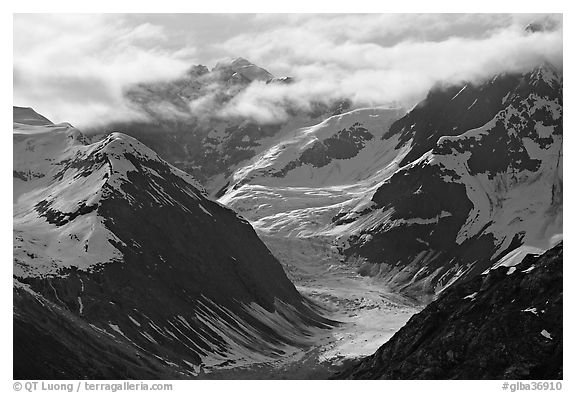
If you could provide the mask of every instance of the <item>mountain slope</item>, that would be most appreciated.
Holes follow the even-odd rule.
[[[471,277],[482,272],[520,246],[546,250],[562,231],[562,83],[554,71],[544,66],[519,77],[515,88],[506,93],[502,101],[504,108],[485,124],[455,136],[447,135],[440,137],[432,149],[399,170],[384,182],[373,195],[371,207],[361,212],[341,215],[336,223],[345,226],[362,221],[362,229],[351,237],[344,254],[367,262],[362,268],[369,275],[384,277],[392,286],[415,293],[438,292],[458,278]],[[406,117],[422,117],[421,122],[427,124],[426,102]],[[427,128],[418,129],[414,133],[427,132]]]
[[[563,332],[562,328],[563,284],[562,280],[563,264],[563,247],[562,243],[540,256],[529,255],[518,265],[511,267],[499,267],[468,282],[453,285],[413,318],[374,354],[337,376],[339,378],[362,379],[562,379]]]
[[[459,86],[438,86],[408,113],[384,109],[359,109],[334,116],[314,126],[297,129],[235,171],[220,201],[239,211],[266,237],[318,238],[339,251],[340,255],[363,275],[374,277],[390,288],[425,300],[432,297],[457,280],[471,277],[502,261],[520,258],[528,252],[541,252],[557,242],[562,232],[562,76],[552,67],[546,64],[524,74],[502,74],[478,84],[465,83]],[[285,251],[272,249],[279,255]]]
[[[204,66],[192,66],[185,75],[170,81],[134,85],[127,88],[124,95],[131,108],[147,117],[144,121],[129,119],[86,131],[96,139],[108,134],[112,130],[122,132],[134,137],[151,148],[167,161],[195,177],[213,194],[225,185],[224,179],[229,176],[238,165],[252,158],[263,150],[279,136],[296,128],[317,123],[332,114],[340,113],[351,105],[346,99],[331,103],[313,102],[307,110],[288,104],[278,110],[285,115],[263,120],[233,109],[243,93],[253,84],[272,89],[276,83],[290,83],[291,78],[276,78],[267,71],[242,58],[238,58],[220,62],[211,70]]]
[[[41,366],[48,363],[58,364],[62,358],[72,359],[64,364],[87,364],[95,370],[89,374],[93,378],[171,376],[175,373],[195,375],[214,366],[229,367],[276,357],[309,344],[308,336],[316,329],[330,326],[296,290],[277,261],[259,239],[249,224],[230,210],[208,199],[199,185],[187,174],[169,165],[154,152],[131,137],[116,132],[90,145],[80,132],[68,124],[39,123],[38,116],[22,116],[23,110],[14,110],[14,323],[19,332],[15,337],[15,375],[28,378],[52,377],[83,378],[86,367],[70,367],[51,371]],[[91,346],[116,362],[126,359],[125,373],[102,365],[87,352]],[[47,337],[34,348],[46,357],[29,357],[18,355],[32,349],[28,342],[38,331]],[[51,351],[57,345],[62,351]]]
[[[355,207],[366,199],[384,179],[395,171],[403,153],[402,149],[396,150],[393,144],[381,139],[392,123],[403,115],[403,110],[392,108],[372,108],[355,110],[331,117],[316,125],[297,129],[287,135],[271,147],[234,172],[230,178],[229,185],[219,201],[242,213],[260,232],[277,236],[299,237],[320,236],[335,236],[333,217],[342,211]]]

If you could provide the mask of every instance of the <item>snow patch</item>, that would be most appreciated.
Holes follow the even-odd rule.
[[[129,315],[128,316],[128,317],[132,323],[134,323],[136,326],[141,327],[141,324]]]
[[[464,300],[469,299],[474,300],[478,293],[479,292],[475,292],[462,298]]]
[[[528,308],[521,311],[524,312],[529,312],[535,315],[538,315],[537,310],[536,308],[532,307],[533,308]]]
[[[465,86],[457,92],[456,95],[455,95],[450,99],[453,100],[459,96],[467,87],[467,85],[463,85]]]
[[[198,205],[203,212],[208,215],[212,217],[213,215],[200,204],[198,204]]]

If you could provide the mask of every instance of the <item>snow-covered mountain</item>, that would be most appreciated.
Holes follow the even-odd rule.
[[[231,83],[237,82],[244,83],[249,83],[256,80],[266,82],[275,79],[273,75],[264,69],[255,65],[244,58],[237,58],[233,59],[229,59],[225,61],[221,61],[216,64],[213,71],[221,73],[223,78],[224,78]]]
[[[295,237],[337,236],[338,229],[333,224],[334,218],[340,211],[361,205],[383,180],[397,170],[399,161],[403,153],[382,138],[392,123],[403,115],[402,109],[375,108],[355,110],[332,117],[316,125],[296,129],[242,167],[235,171],[219,201],[234,208],[244,216],[260,231],[269,235]]]
[[[240,165],[267,148],[279,137],[299,127],[316,124],[331,115],[341,113],[349,108],[350,102],[344,99],[328,103],[313,102],[307,110],[286,104],[285,117],[263,122],[246,115],[227,110],[251,84],[271,85],[292,83],[291,77],[277,78],[267,71],[242,58],[223,60],[210,70],[202,65],[192,66],[182,77],[169,81],[132,85],[124,91],[125,98],[134,111],[144,114],[148,120],[139,121],[130,119],[87,130],[95,141],[114,130],[133,136],[152,149],[170,163],[192,175],[206,187],[210,193],[215,193],[225,185],[225,179]]]
[[[14,108],[14,224],[14,344],[15,378],[147,378],[192,376],[215,367],[233,367],[277,357],[308,345],[310,332],[330,327],[331,322],[321,317],[314,306],[302,297],[288,279],[279,263],[259,239],[249,223],[231,210],[207,198],[201,186],[189,175],[173,167],[136,139],[120,133],[113,133],[95,143],[89,143],[82,133],[67,123],[55,124],[28,108]]]
[[[297,129],[235,171],[220,201],[239,211],[264,235],[280,237],[321,238],[337,247],[344,259],[357,265],[361,274],[376,277],[391,287],[419,297],[440,292],[458,278],[472,277],[499,263],[515,264],[528,252],[542,252],[556,243],[562,234],[562,78],[552,66],[545,65],[525,74],[502,74],[482,83],[435,87],[426,98],[405,115],[400,110],[380,109],[355,110],[332,117],[314,126]]]
[[[483,125],[472,128],[459,126],[466,120],[427,138],[436,139],[433,148],[407,164],[384,182],[372,196],[370,208],[363,211],[344,214],[338,218],[337,225],[361,225],[361,229],[349,239],[346,255],[368,261],[362,268],[367,274],[385,277],[391,285],[419,292],[439,292],[458,277],[471,277],[484,271],[504,257],[518,263],[523,253],[519,248],[543,251],[554,245],[562,233],[562,81],[551,67],[541,67],[517,78],[517,82],[500,100],[502,108]],[[429,103],[437,101],[429,98],[407,116],[413,125],[412,150],[422,148],[416,136],[423,131],[427,136],[436,124],[426,113]],[[458,102],[460,95],[455,95],[443,109],[452,114],[451,107],[474,106],[481,100],[473,96]],[[497,85],[498,77],[486,83]],[[509,258],[509,252],[517,258]]]

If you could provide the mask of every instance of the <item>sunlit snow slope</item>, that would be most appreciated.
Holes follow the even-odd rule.
[[[393,138],[393,142],[381,139],[393,122],[403,115],[400,109],[377,108],[356,110],[332,117],[314,126],[296,129],[232,175],[229,188],[219,201],[232,207],[248,219],[259,230],[268,235],[296,237],[325,236],[336,236],[339,230],[333,226],[333,217],[343,210],[348,210],[361,205],[380,183],[398,169],[398,164],[407,149],[395,147],[398,137]]]
[[[418,296],[437,293],[459,278],[471,277],[499,263],[515,264],[528,252],[542,252],[558,242],[562,233],[562,78],[552,66],[544,65],[524,74],[501,74],[482,83],[434,87],[426,98],[406,114],[391,109],[361,109],[332,117],[315,126],[298,129],[236,171],[226,192],[219,200],[239,211],[265,236],[319,237],[338,248],[343,258],[356,265],[362,274],[377,277],[391,287]]]
[[[14,378],[145,378],[193,376],[215,368],[231,367],[269,360],[308,345],[311,331],[330,326],[296,290],[278,263],[247,222],[232,211],[207,198],[199,185],[187,174],[169,165],[137,140],[116,132],[95,143],[88,144],[82,134],[69,124],[54,124],[28,108],[14,108],[14,353]]]

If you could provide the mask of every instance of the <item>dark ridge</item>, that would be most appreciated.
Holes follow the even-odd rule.
[[[497,77],[491,81],[480,85],[468,84],[447,87],[443,86],[438,86],[431,90],[425,100],[420,103],[410,112],[391,126],[390,131],[382,137],[389,138],[395,134],[400,134],[399,148],[413,138],[411,151],[405,156],[400,165],[405,165],[415,160],[434,147],[441,136],[453,136],[484,125],[506,106],[502,99],[517,86],[521,75],[517,74],[505,74]]]
[[[13,294],[14,315],[13,320],[13,378],[18,380],[55,379],[169,379],[182,378],[183,372],[162,363],[151,354],[144,351],[134,351],[127,342],[110,337],[106,333],[97,331],[80,318],[76,317],[61,307],[20,287],[14,287]]]
[[[557,379],[563,379],[563,332],[562,328],[563,284],[563,246],[560,244],[540,256],[529,255],[514,268],[500,267],[465,283],[455,284],[439,295],[437,299],[416,315],[374,354],[364,359],[335,377],[341,379]]]

